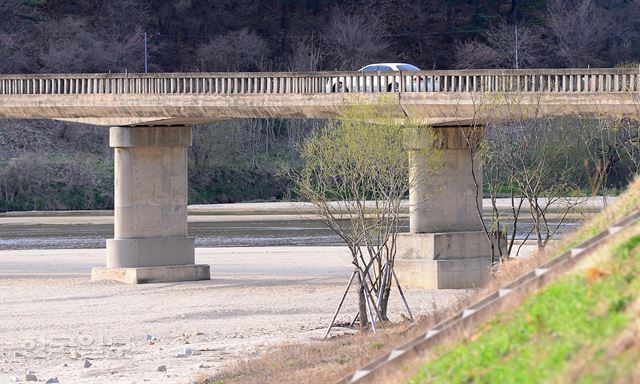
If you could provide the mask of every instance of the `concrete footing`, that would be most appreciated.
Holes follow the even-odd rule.
[[[483,287],[488,281],[491,275],[491,258],[470,258],[472,259],[448,260],[404,260],[400,259],[396,260],[394,264],[397,275],[401,282],[407,286],[415,286],[430,289],[471,289]]]
[[[401,282],[409,286],[418,286],[423,288],[436,289],[478,288],[487,283],[491,275],[491,246],[483,231],[471,231],[468,232],[434,233],[412,234],[398,234],[398,253],[394,264],[397,275]]]
[[[93,268],[91,275],[92,281],[109,280],[118,281],[123,283],[134,284],[154,283],[184,281],[210,280],[210,266],[201,264],[193,264],[191,265],[178,265],[151,267],[125,268]]]
[[[188,237],[168,237],[164,238],[113,239],[107,239],[106,243],[107,255],[106,267],[111,268],[115,267],[120,268],[154,267],[156,266],[179,265],[187,265],[194,264],[195,260],[194,249],[194,238]]]

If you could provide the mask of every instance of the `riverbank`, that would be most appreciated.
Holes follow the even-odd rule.
[[[296,219],[300,220],[317,218],[316,209],[313,204],[305,202],[293,202],[283,201],[279,202],[258,202],[215,204],[193,204],[188,206],[189,221],[204,221],[209,220],[208,216],[215,216],[217,220],[226,220],[220,216],[234,216],[225,219],[231,221],[243,221],[250,217],[258,217],[265,220],[279,220],[283,219],[292,220]],[[46,224],[50,223],[57,224],[66,219],[68,223],[112,223],[113,210],[77,210],[75,211],[24,211],[0,212],[0,223],[16,223],[20,222]],[[590,213],[597,212],[607,205],[615,202],[616,196],[561,199],[551,205],[549,209],[556,210],[568,204],[577,204],[577,209]],[[511,201],[507,198],[498,198],[496,202],[496,207],[501,210],[511,210]],[[483,199],[483,211],[491,211],[491,199]],[[401,206],[402,210],[407,214],[409,210],[409,203],[406,199]],[[528,203],[523,203],[522,210],[528,209]],[[544,198],[539,200],[541,205],[547,204]],[[340,204],[336,202],[332,205],[338,209]]]
[[[214,373],[225,366],[260,354],[277,345],[321,338],[329,322],[351,271],[348,250],[344,247],[255,247],[251,248],[200,248],[196,250],[196,261],[211,265],[212,279],[207,281],[130,286],[111,282],[90,282],[90,268],[104,263],[104,249],[2,251],[0,262],[0,383],[18,377],[24,381],[26,371],[31,370],[43,381],[56,376],[63,383],[143,383],[188,383],[199,375]],[[443,310],[470,295],[470,291],[407,289],[406,294],[415,316],[427,316]],[[347,322],[356,311],[356,297],[350,297],[338,321]],[[391,312],[397,322],[404,309],[395,291],[391,301]],[[175,357],[187,350],[198,351],[191,356]],[[166,372],[157,372],[160,366],[166,366]],[[92,365],[84,369],[85,360]],[[336,333],[346,332],[338,327]]]

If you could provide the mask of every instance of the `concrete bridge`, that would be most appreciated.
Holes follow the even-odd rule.
[[[54,119],[110,126],[110,144],[115,150],[115,238],[108,240],[106,268],[95,269],[92,274],[94,279],[108,278],[133,283],[209,279],[209,267],[195,264],[193,239],[187,235],[187,149],[191,144],[191,125],[229,118],[331,118],[346,104],[376,104],[382,94],[392,98],[397,110],[388,112],[417,119],[434,127],[444,139],[444,167],[426,182],[415,186],[411,192],[410,234],[401,237],[397,266],[404,279],[428,287],[455,288],[481,285],[490,276],[490,248],[476,213],[476,197],[469,164],[469,153],[458,127],[473,119],[477,124],[479,105],[506,106],[514,101],[540,115],[565,116],[599,116],[640,117],[640,68],[626,69],[487,70],[394,72],[226,73],[116,74],[0,75],[0,119]],[[414,152],[420,148],[408,148],[412,170],[424,167]],[[446,191],[435,192],[433,185],[444,186]]]

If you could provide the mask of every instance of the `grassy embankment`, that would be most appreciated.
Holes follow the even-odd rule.
[[[582,366],[590,368],[597,367],[598,360],[603,354],[618,354],[616,359],[605,358],[609,363],[602,372],[589,372],[589,374],[610,377],[608,370],[619,371],[624,374],[640,349],[638,345],[620,349],[628,343],[623,329],[631,327],[630,309],[634,307],[629,297],[637,297],[640,278],[632,277],[640,273],[638,249],[630,238],[621,238],[626,232],[617,237],[619,244],[609,244],[604,250],[614,250],[615,257],[598,267],[594,272],[597,279],[585,281],[581,275],[560,279],[557,286],[551,286],[543,298],[549,297],[548,303],[535,305],[530,313],[518,315],[514,313],[499,316],[492,324],[506,335],[501,338],[488,338],[495,347],[513,346],[512,341],[528,340],[532,347],[520,355],[518,348],[509,348],[513,355],[490,352],[489,345],[479,347],[478,352],[484,359],[492,356],[498,367],[511,360],[516,364],[526,365],[520,370],[525,373],[533,370],[547,370],[544,364],[554,366],[560,359],[578,351],[584,354],[591,350],[591,360],[584,360],[584,365],[573,364],[570,371],[565,364],[563,374],[572,377]],[[425,332],[430,327],[442,319],[443,313],[423,317],[415,324],[404,322],[379,330],[377,334],[368,333],[339,337],[331,340],[282,346],[257,358],[244,361],[225,370],[210,382],[217,383],[275,383],[334,382],[379,356]],[[498,273],[491,287],[476,293],[476,298],[482,297],[488,290],[503,285],[514,277],[596,234],[640,207],[640,179],[637,178],[617,201],[587,223],[577,231],[534,260],[513,260]],[[461,354],[451,354],[450,365],[441,367],[446,374],[437,378],[444,382],[456,382],[448,372],[459,366],[467,372],[485,372],[476,360],[465,363],[455,361]],[[540,330],[547,330],[546,338],[554,340],[566,333],[566,338],[558,342],[557,350],[537,367],[532,365],[537,355],[545,356],[551,352],[546,343],[536,348]],[[489,331],[491,325],[483,327],[473,340],[467,340],[438,350],[442,353],[474,344]],[[635,275],[629,265],[624,266],[625,275],[615,274],[615,266],[628,261],[634,263]],[[398,374],[405,378],[417,371],[403,370]],[[508,328],[504,325],[518,320],[522,326]],[[549,322],[546,318],[556,312],[562,317]],[[466,376],[472,381],[482,381],[481,376]],[[597,323],[590,324],[592,315],[600,318]],[[427,380],[422,372],[414,381]],[[608,299],[597,305],[591,305],[604,297]],[[461,310],[464,302],[449,311]],[[202,376],[195,382],[202,383],[208,376]],[[583,311],[582,317],[575,316],[579,308]],[[556,382],[564,382],[562,377],[554,376]],[[550,326],[563,327],[560,332]],[[510,379],[496,382],[514,382]],[[636,235],[639,230],[636,224]]]
[[[640,224],[636,224],[617,235],[588,259],[589,265],[581,265],[571,273],[558,279],[527,300],[515,310],[497,315],[493,320],[484,324],[469,338],[441,346],[430,352],[408,383],[483,383],[506,382],[514,383],[565,382],[597,383],[604,382],[623,383],[640,382],[640,280]],[[574,236],[559,247],[558,252],[567,249],[593,235],[640,206],[640,180],[636,180],[618,203],[595,218]]]
[[[630,383],[640,374],[637,370],[640,348],[636,329],[635,340],[628,344],[618,339],[624,338],[625,329],[632,335],[638,325],[634,318],[640,314],[640,225],[635,225],[633,230],[606,247],[607,260],[586,270],[560,279],[529,299],[515,311],[501,314],[481,327],[470,339],[438,348],[432,354],[432,359],[421,367],[419,373],[408,383],[457,383],[478,382],[483,383],[506,382],[516,383],[557,382],[605,382]]]

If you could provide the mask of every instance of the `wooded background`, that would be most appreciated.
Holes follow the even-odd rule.
[[[408,62],[425,69],[449,69],[459,67],[515,67],[516,25],[518,29],[519,68],[611,66],[637,61],[640,56],[640,0],[427,0],[417,1],[381,0],[97,0],[2,0],[0,6],[0,73],[74,72],[141,72],[144,68],[144,32],[148,35],[149,61],[150,71],[228,71],[355,70],[365,64],[378,61]]]
[[[0,0],[0,73],[103,72],[142,72],[144,68],[144,34],[147,38],[150,72],[189,71],[258,71],[355,70],[368,63],[383,61],[412,63],[424,69],[637,66],[640,61],[640,0],[428,0],[420,1],[364,0],[338,1],[316,0]],[[106,127],[47,121],[0,121],[0,210],[113,208],[113,160]],[[297,148],[307,136],[326,122],[318,120],[247,119],[211,123],[194,127],[194,144],[189,153],[189,203],[210,203],[293,198],[287,171],[298,166]],[[584,148],[572,154],[571,164],[577,164],[572,183],[588,192],[594,174],[607,173],[601,184],[607,188],[622,188],[638,168],[636,146],[639,127],[614,124],[615,130],[578,129],[578,133],[592,132],[599,137],[595,151]],[[518,61],[514,60],[518,28]],[[593,121],[591,127],[609,126]],[[560,124],[581,125],[578,121]]]

